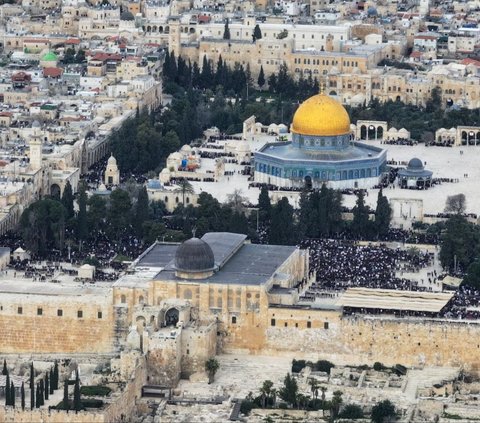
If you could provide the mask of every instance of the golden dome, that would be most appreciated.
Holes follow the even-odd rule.
[[[324,94],[319,94],[311,97],[302,103],[297,110],[294,115],[291,127],[291,131],[299,134],[317,136],[330,136],[343,135],[350,132],[350,119],[348,114],[344,107],[336,100]]]

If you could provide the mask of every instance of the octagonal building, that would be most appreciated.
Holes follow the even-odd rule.
[[[386,169],[386,151],[378,147],[351,141],[350,117],[344,107],[333,98],[321,93],[310,98],[300,105],[295,114],[291,125],[292,141],[268,143],[255,153],[254,159],[255,169],[254,182],[271,184],[283,188],[320,188],[325,182],[329,187],[338,189],[351,188],[370,188],[378,184],[382,174]]]

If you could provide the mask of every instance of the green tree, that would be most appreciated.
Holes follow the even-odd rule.
[[[229,22],[228,17],[225,22],[224,28],[223,39],[230,40],[231,37],[230,32],[229,26]]]
[[[148,220],[149,216],[149,201],[147,191],[144,185],[140,190],[138,195],[137,200],[135,207],[135,224],[137,233],[141,238],[143,235],[143,227],[144,223]]]
[[[390,226],[391,216],[392,211],[389,203],[387,197],[383,195],[382,189],[380,189],[378,195],[377,200],[377,204],[375,214],[375,225],[377,234],[381,236],[385,235],[388,231]]]
[[[132,206],[130,197],[127,191],[117,188],[110,194],[110,206],[107,212],[107,219],[111,235],[119,239],[122,233],[128,232],[131,227],[131,212]]]
[[[24,383],[22,380],[21,391],[21,406],[22,410],[25,410],[25,390]]]
[[[88,211],[87,216],[88,226],[90,234],[96,234],[103,225],[105,221],[107,213],[107,204],[105,200],[102,196],[98,195],[94,195],[88,199]]]
[[[54,392],[54,383],[53,368],[50,368],[49,373],[49,393],[51,396]]]
[[[59,374],[58,361],[56,360],[54,361],[53,378],[53,386],[54,390],[60,389],[59,388]]]
[[[78,370],[77,368],[76,375],[74,389],[74,394],[73,407],[76,412],[81,411],[82,407],[80,389],[80,380]]]
[[[79,49],[75,56],[75,63],[80,64],[84,62],[86,58],[85,54],[85,50],[81,49]]]
[[[44,384],[45,390],[44,395],[45,393],[45,400],[48,400],[49,398],[50,388],[50,384],[48,370],[45,376],[45,380]]]
[[[441,240],[440,259],[443,268],[452,272],[457,271],[465,272],[479,255],[480,243],[480,231],[478,227],[470,223],[462,215],[455,215],[447,220]]]
[[[219,363],[214,357],[210,357],[205,363],[205,369],[207,372],[209,380],[209,384],[213,382],[214,381],[214,377],[219,367]]]
[[[66,218],[69,219],[73,217],[74,215],[74,199],[73,194],[72,187],[69,181],[67,181],[61,199],[61,201],[66,210]]]
[[[35,373],[33,363],[32,361],[30,368],[29,384],[30,390],[30,407],[32,411],[35,407],[35,394],[34,375]]]
[[[9,406],[11,401],[10,386],[10,377],[8,371],[6,375],[5,394],[5,406]]]
[[[272,391],[273,386],[273,382],[269,380],[265,380],[262,385],[260,389],[260,391],[262,399],[262,408],[264,408],[268,405],[269,401]]]
[[[333,396],[330,407],[331,415],[334,419],[338,416],[341,404],[343,403],[343,399],[342,398],[343,392],[338,390],[333,392]]]
[[[318,380],[314,378],[310,378],[308,381],[309,387],[310,385],[310,390],[313,398],[317,399],[320,386]]]
[[[284,386],[280,389],[279,394],[280,396],[285,402],[293,407],[296,405],[298,392],[298,385],[296,380],[292,377],[290,373],[288,373],[284,379]]]
[[[352,419],[350,420],[360,419],[364,417],[362,408],[359,406],[355,404],[347,404],[339,415],[340,418],[345,419]]]
[[[270,221],[271,217],[272,210],[272,206],[270,198],[268,189],[266,185],[263,185],[261,188],[258,201],[259,217],[260,223],[264,224]]]
[[[464,194],[461,193],[456,195],[450,196],[448,196],[446,201],[445,210],[443,210],[447,213],[452,213],[461,215],[461,214],[465,213],[466,207],[466,198]]]
[[[272,213],[271,223],[269,231],[269,241],[271,244],[286,245],[293,245],[296,241],[296,233],[293,214],[293,208],[289,203],[287,198],[283,197],[272,209]]]
[[[4,359],[2,374],[3,375],[7,375],[8,371],[7,366],[6,359]]]
[[[10,390],[10,405],[13,407],[15,407],[16,397],[15,388],[13,382],[14,381],[11,381]]]
[[[463,284],[464,284],[476,289],[480,289],[480,259],[477,257],[474,262],[473,262],[468,266],[466,274],[463,280]]]
[[[88,226],[87,207],[87,203],[88,199],[87,197],[85,184],[81,183],[79,187],[79,192],[78,205],[79,209],[77,217],[77,239],[83,241],[87,239],[88,235]]]
[[[364,201],[364,195],[363,191],[359,191],[357,195],[357,199],[356,204],[353,210],[352,233],[359,237],[365,237],[369,232],[369,226],[370,226],[368,209]]]
[[[177,181],[178,190],[182,195],[182,203],[185,208],[185,203],[186,195],[188,194],[192,194],[195,192],[193,187],[191,183],[186,179],[182,178]]]
[[[69,404],[68,385],[68,377],[64,382],[63,399],[62,404],[63,402],[63,409],[68,411],[70,407]]]
[[[395,406],[388,400],[384,400],[376,404],[372,409],[371,415],[371,419],[373,423],[384,423],[394,421],[396,416]]]
[[[253,38],[253,42],[262,38],[262,33],[259,24],[256,24],[255,29],[254,27]]]
[[[258,86],[261,88],[265,85],[266,81],[265,78],[264,69],[263,71],[263,66],[261,66],[258,77],[257,82]]]

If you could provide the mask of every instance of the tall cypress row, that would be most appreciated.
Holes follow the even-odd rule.
[[[7,370],[6,376],[5,395],[5,406],[9,406],[10,404],[11,399],[10,390],[10,379],[8,371]]]
[[[35,407],[35,394],[34,375],[34,369],[33,362],[31,363],[30,372],[30,408],[33,410]]]
[[[21,389],[21,404],[22,410],[25,410],[25,391],[24,382],[22,382]]]
[[[12,380],[10,388],[10,405],[14,407],[15,407],[15,388]]]

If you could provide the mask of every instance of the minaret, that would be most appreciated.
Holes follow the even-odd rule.
[[[29,152],[30,166],[32,170],[38,170],[42,168],[42,158],[43,160],[42,150],[41,127],[39,121],[34,121],[32,125],[33,133],[30,139],[29,144]]]

